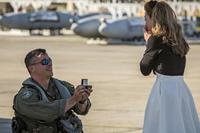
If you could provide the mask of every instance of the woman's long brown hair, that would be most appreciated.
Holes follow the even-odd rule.
[[[168,45],[170,45],[172,48],[175,54],[181,55],[182,56],[186,55],[189,50],[189,46],[187,42],[185,40],[183,36],[182,28],[178,22],[176,15],[172,8],[166,3],[162,1],[161,2],[157,2],[154,8],[153,7],[152,16],[153,26],[152,31],[153,35],[162,36],[164,41],[166,41]]]

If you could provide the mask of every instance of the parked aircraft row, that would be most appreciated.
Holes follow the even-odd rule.
[[[53,35],[60,34],[60,30],[64,29],[70,29],[70,28],[72,24],[80,19],[87,18],[89,18],[93,16],[97,16],[101,13],[92,13],[84,15],[79,16],[68,12],[47,11],[46,11],[36,11],[38,12],[26,13],[8,13],[1,16],[0,21],[0,25],[8,28],[11,29],[29,30],[30,34],[31,35],[34,30],[38,30],[49,29],[51,34],[49,35]]]
[[[133,17],[131,18],[129,17],[117,19],[113,19],[109,18],[108,14],[106,15],[99,16],[97,17],[93,17],[81,19],[76,22],[72,24],[71,29],[78,35],[89,38],[108,38],[125,41],[144,41],[143,34],[144,30],[145,22],[143,17]],[[194,23],[188,20],[182,20],[184,21],[180,21],[184,35],[188,38],[198,38],[200,37],[200,33],[196,31]]]
[[[11,29],[29,30],[31,35],[35,29],[39,30],[48,29],[50,30],[50,35],[60,34],[60,31],[64,28],[73,30],[75,34],[84,37],[97,39],[95,38],[110,38],[125,41],[131,41],[136,40],[140,41],[143,40],[143,31],[145,23],[143,17],[135,17],[129,18],[129,17],[117,19],[112,19],[112,15],[109,13],[91,13],[84,15],[79,16],[68,12],[44,11],[36,11],[38,12],[26,13],[11,13],[1,16],[0,21],[0,25],[4,26]],[[200,36],[195,30],[193,26],[188,22],[182,21],[183,31],[185,35],[190,37],[193,36]]]
[[[131,40],[137,38],[143,38],[143,32],[144,22],[143,18],[124,18],[120,19],[112,20],[112,15],[109,13],[92,13],[80,16],[78,15],[74,15],[70,13],[66,12],[62,12],[42,11],[37,11],[39,12],[27,13],[12,13],[6,14],[1,17],[0,22],[1,25],[11,29],[14,29],[29,30],[31,35],[35,29],[43,30],[44,29],[49,29],[51,34],[51,35],[60,34],[60,30],[64,28],[69,29],[71,28],[74,32],[74,33],[83,37],[92,38],[110,38],[124,40]]]
[[[105,17],[104,15],[103,20],[98,18],[92,18],[85,20],[81,20],[76,23],[72,24],[72,25],[71,29],[77,34],[84,37],[91,38],[109,38],[123,40],[141,40],[143,39],[143,31],[145,23],[143,18],[124,18],[112,20],[113,19],[106,19],[106,15]]]

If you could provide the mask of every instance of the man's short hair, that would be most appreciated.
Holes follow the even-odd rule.
[[[24,61],[26,66],[27,67],[35,62],[33,62],[34,60],[33,61],[34,57],[35,57],[41,54],[46,54],[46,50],[45,49],[37,48],[39,49],[35,49],[29,52],[26,56]]]

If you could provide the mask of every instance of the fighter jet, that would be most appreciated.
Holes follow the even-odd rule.
[[[99,31],[101,34],[102,35],[107,38],[116,39],[124,41],[133,41],[138,40],[136,41],[141,41],[143,40],[143,36],[145,23],[144,19],[141,17],[135,17],[131,18],[124,18],[115,20],[105,21],[99,26]]]
[[[75,34],[76,34],[83,37],[90,38],[95,38],[93,39],[99,38],[103,38],[103,36],[99,33],[98,29],[101,23],[101,20],[104,19],[110,19],[112,17],[110,13],[97,13],[93,14],[89,16],[82,18],[81,18],[76,22],[75,22],[72,24],[71,28]]]
[[[132,18],[126,17],[118,19],[112,19],[112,17],[109,13],[109,16],[104,15],[102,18],[102,16],[98,16],[94,17],[94,16],[82,19],[75,23],[73,23],[71,29],[78,35],[83,36],[81,37],[91,38],[95,39],[98,38],[106,40],[114,40],[112,39],[123,41],[144,41],[143,34],[144,33],[143,31],[145,23],[144,19],[141,17],[134,17]]]
[[[36,11],[38,12],[26,13],[9,13],[2,16],[1,17],[0,21],[0,25],[4,26],[8,28],[18,29],[25,30],[29,30],[30,34],[32,34],[32,31],[37,29],[38,30],[49,29],[51,35],[60,34],[60,30],[64,28],[68,29],[71,27],[71,23],[70,20],[74,18],[73,14],[63,12],[45,11]]]

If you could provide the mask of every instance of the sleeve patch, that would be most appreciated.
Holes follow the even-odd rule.
[[[26,91],[22,93],[22,99],[27,99],[31,97],[32,96],[32,92],[30,91]]]

